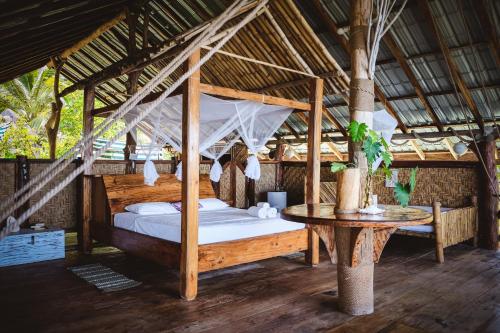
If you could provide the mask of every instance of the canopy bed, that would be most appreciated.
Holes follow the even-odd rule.
[[[158,215],[141,215],[125,211],[125,206],[136,203],[153,202],[175,202],[181,199],[181,182],[172,174],[161,174],[155,187],[145,185],[143,176],[135,174],[127,175],[110,175],[93,177],[93,217],[90,230],[93,239],[114,246],[127,252],[171,268],[179,268],[181,252],[181,231],[180,214]],[[198,261],[199,272],[203,272],[288,254],[308,250],[308,230],[302,225],[285,221],[280,219],[260,219],[249,216],[245,210],[229,207],[205,212],[200,210],[199,230]],[[216,197],[211,182],[207,175],[200,175],[199,195],[200,199]]]

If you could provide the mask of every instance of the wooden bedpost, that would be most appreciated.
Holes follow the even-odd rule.
[[[82,189],[81,187],[82,209],[81,225],[79,228],[78,240],[79,250],[84,253],[89,253],[92,248],[92,241],[90,233],[90,223],[92,216],[92,206],[91,202],[92,188],[92,167],[90,167],[83,172],[82,179]],[[90,85],[85,87],[84,92],[83,115],[83,134],[84,136],[90,133],[93,128],[93,117],[91,112],[94,108],[95,90],[95,86]],[[83,160],[89,159],[93,153],[93,147],[91,142],[88,148],[84,150],[82,156]]]
[[[444,259],[443,238],[443,228],[441,220],[441,203],[437,201],[433,201],[433,221],[435,233],[436,251],[436,260],[440,263],[444,263]]]
[[[322,108],[323,102],[323,79],[313,79],[311,82],[310,100],[311,108],[308,119],[307,163],[306,184],[306,204],[320,203],[320,157]],[[308,250],[306,254],[306,260],[309,265],[317,265],[319,262],[319,236],[311,227],[309,230],[309,243]]]
[[[184,82],[182,120],[182,202],[181,225],[181,251],[180,274],[180,293],[182,298],[188,300],[196,299],[198,282],[198,216],[199,182],[199,131],[200,109],[200,72],[198,69]],[[200,58],[200,52],[198,48],[188,59],[186,63],[185,70],[187,71],[199,62]]]
[[[495,153],[496,148],[495,144],[495,140],[486,140],[478,143],[479,152],[476,152],[481,155],[484,161],[486,168],[480,166],[480,174],[478,180],[479,182],[478,187],[479,191],[478,196],[478,246],[485,249],[496,250],[498,246],[498,221],[497,217],[498,207],[498,198],[495,193],[498,192],[492,187],[492,183],[498,186],[498,182],[496,174]]]
[[[130,6],[132,7],[127,9],[126,16],[128,27],[128,40],[127,51],[129,59],[135,59],[137,51],[136,32],[137,24],[139,15],[137,6]],[[124,158],[127,163],[125,169],[125,173],[128,174],[136,173],[136,162],[130,159],[130,155],[136,153],[136,142],[134,136],[137,130],[133,129],[126,134],[126,145],[124,149]],[[128,79],[126,84],[127,88],[127,94],[131,96],[137,92],[138,88],[138,82],[142,71],[134,71],[128,74]]]

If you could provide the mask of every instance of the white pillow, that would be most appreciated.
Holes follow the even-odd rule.
[[[149,202],[147,203],[139,203],[126,206],[125,209],[130,212],[142,215],[147,215],[168,214],[179,213],[170,203],[162,202]]]
[[[200,211],[219,210],[230,206],[225,202],[216,198],[208,198],[206,199],[200,199],[199,202],[202,206],[202,208],[200,208]]]

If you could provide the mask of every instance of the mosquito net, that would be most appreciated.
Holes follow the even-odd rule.
[[[217,160],[223,155],[240,139],[246,144],[251,154],[247,162],[245,173],[248,177],[256,180],[260,178],[260,165],[255,155],[265,144],[288,117],[293,109],[280,106],[268,105],[258,102],[242,100],[224,100],[207,95],[201,93],[200,102],[200,117],[199,150],[201,155],[214,160],[210,175],[211,180],[218,182],[222,173],[222,167]],[[144,170],[146,184],[153,185],[158,175],[150,158],[152,148],[168,144],[180,153],[182,149],[182,95],[177,95],[166,99],[161,103],[137,125],[137,130],[149,137],[151,148],[147,158]],[[143,104],[138,106],[129,113],[128,117],[132,118],[143,109],[147,108],[148,104]],[[178,180],[182,177],[180,164],[176,173]]]

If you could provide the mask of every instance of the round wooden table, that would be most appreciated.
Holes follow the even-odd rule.
[[[382,251],[390,236],[398,227],[425,224],[432,222],[432,214],[420,209],[388,205],[379,207],[385,209],[384,213],[373,215],[355,213],[351,214],[334,214],[334,204],[321,203],[323,204],[307,204],[288,207],[281,212],[281,217],[286,220],[305,223],[315,231],[326,245],[328,252],[333,263],[337,263],[339,306],[340,310],[350,315],[363,315],[373,313],[374,306],[373,287],[373,279],[374,263],[378,262]]]

